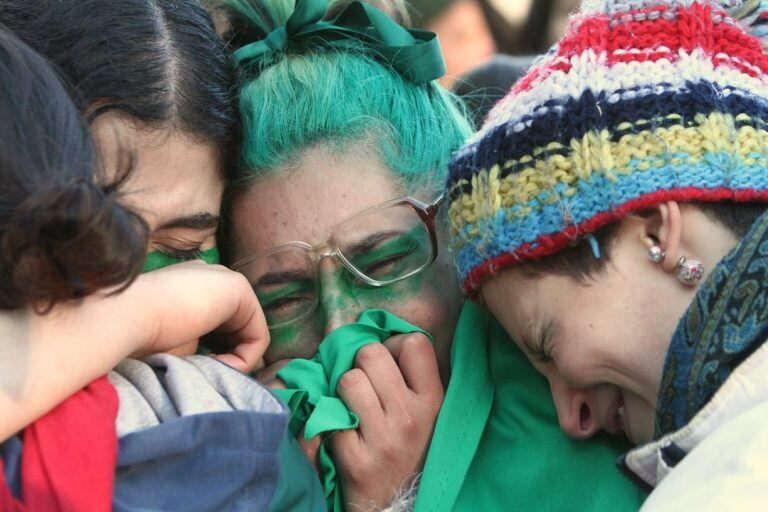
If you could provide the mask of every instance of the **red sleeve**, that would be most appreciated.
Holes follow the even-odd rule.
[[[74,395],[25,429],[23,435],[21,487],[23,506],[36,512],[73,512],[80,511],[107,512],[111,510],[117,450],[115,423],[118,406],[117,392],[105,377],[101,377]]]
[[[14,498],[10,489],[5,479],[4,467],[2,459],[0,459],[0,511],[5,512],[24,512],[24,509],[20,503]]]

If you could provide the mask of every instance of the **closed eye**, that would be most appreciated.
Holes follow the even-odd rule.
[[[184,249],[168,246],[161,246],[157,249],[168,256],[186,261],[189,260],[199,259],[202,255],[201,244],[188,249]]]

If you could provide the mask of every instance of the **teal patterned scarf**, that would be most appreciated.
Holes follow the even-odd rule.
[[[755,222],[750,231],[728,255],[722,259],[702,286],[674,333],[666,359],[657,407],[655,439],[682,428],[704,407],[733,371],[761,345],[768,335],[768,213]]]

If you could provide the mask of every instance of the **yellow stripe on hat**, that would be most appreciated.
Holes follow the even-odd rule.
[[[753,155],[766,153],[768,146],[768,131],[748,125],[766,125],[761,119],[754,119],[746,114],[735,116],[716,112],[708,115],[697,115],[691,126],[676,125],[651,129],[643,129],[660,123],[660,119],[624,123],[616,128],[629,133],[612,142],[609,130],[593,131],[570,141],[567,155],[557,154],[542,158],[538,157],[563,148],[561,144],[553,143],[517,160],[505,162],[503,170],[519,166],[520,170],[500,179],[502,169],[497,165],[488,170],[482,170],[472,177],[471,183],[461,179],[452,188],[471,186],[469,190],[452,201],[449,207],[451,235],[455,236],[466,224],[475,224],[481,220],[496,217],[498,210],[521,206],[514,214],[521,217],[546,204],[551,204],[576,193],[579,180],[590,178],[595,172],[610,180],[636,172],[665,166],[699,162],[706,153],[729,153],[739,157],[746,166],[762,163],[764,159],[755,159]],[[677,114],[664,118],[682,121]],[[736,122],[748,124],[736,129]]]

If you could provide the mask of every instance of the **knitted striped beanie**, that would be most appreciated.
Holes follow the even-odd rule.
[[[465,291],[472,297],[483,279],[507,266],[552,255],[603,226],[632,212],[666,201],[768,201],[768,58],[760,41],[768,26],[768,15],[761,1],[715,0],[585,0],[580,13],[572,18],[565,37],[547,53],[491,112],[483,128],[455,156],[447,183],[451,243]]]

